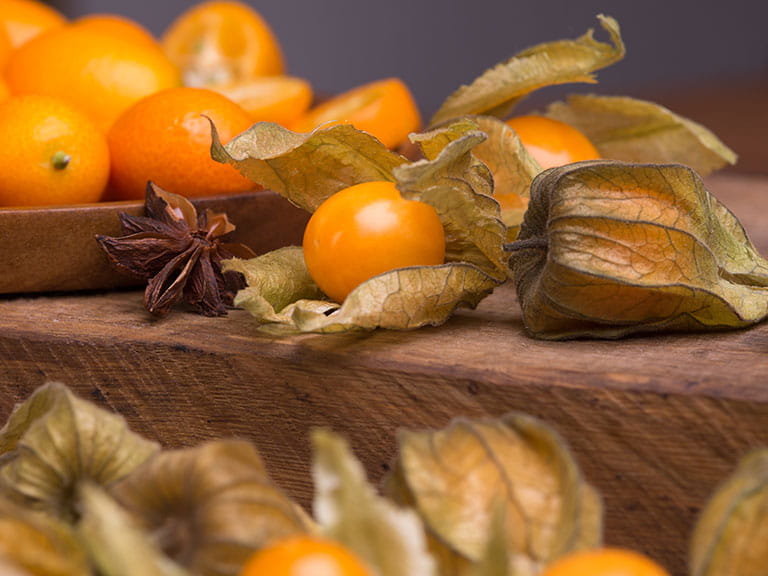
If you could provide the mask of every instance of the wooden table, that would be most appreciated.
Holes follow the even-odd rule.
[[[517,409],[546,419],[570,442],[589,480],[603,493],[606,509],[606,536],[608,543],[635,547],[654,555],[677,574],[684,575],[687,540],[695,515],[709,494],[748,449],[768,442],[768,324],[747,330],[715,334],[665,335],[616,341],[541,342],[531,339],[524,331],[513,291],[506,285],[472,311],[462,311],[444,326],[403,333],[382,331],[361,335],[271,337],[258,331],[246,313],[234,310],[227,318],[209,319],[180,311],[163,320],[151,320],[142,309],[141,291],[0,298],[0,375],[0,417],[6,418],[13,405],[49,379],[65,382],[80,394],[124,415],[134,430],[170,446],[192,445],[209,438],[235,435],[252,439],[261,450],[275,480],[303,504],[310,505],[311,487],[308,429],[324,425],[346,435],[375,482],[385,475],[395,452],[395,431],[400,428],[441,428],[456,416],[494,416]],[[709,180],[711,190],[741,218],[759,248],[768,253],[768,179],[727,174]]]

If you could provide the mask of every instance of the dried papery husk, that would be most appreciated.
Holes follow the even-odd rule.
[[[0,498],[0,574],[11,576],[15,575],[78,576],[90,576],[91,570],[85,551],[76,537],[71,526],[55,518],[25,509],[4,498]]]
[[[690,557],[690,576],[765,576],[768,572],[768,447],[754,450],[742,458],[734,472],[716,489],[703,509],[692,534]]]
[[[586,483],[567,445],[555,431],[537,419],[521,413],[510,413],[496,419],[457,419],[442,430],[421,432],[401,431],[399,437],[399,454],[392,473],[385,484],[385,492],[398,502],[416,508],[427,526],[432,551],[438,560],[440,574],[462,575],[477,574],[480,566],[485,566],[485,573],[493,573],[488,557],[497,558],[507,556],[509,574],[533,576],[548,562],[572,550],[599,545],[602,540],[602,505],[596,491]],[[499,550],[498,538],[503,540],[506,554]]]
[[[474,150],[488,138],[471,119],[459,119],[447,125],[413,137],[424,152],[426,159],[396,167],[393,171],[396,184],[404,197],[421,201],[431,205],[437,211],[445,232],[446,244],[446,261],[474,265],[485,273],[502,281],[506,279],[507,267],[503,246],[506,236],[498,205],[489,198],[493,193],[494,178],[488,167],[474,155]]]
[[[130,514],[117,503],[103,487],[84,481],[78,487],[81,516],[77,525],[77,531],[99,576],[189,576],[189,573],[164,554]]]
[[[548,339],[587,337],[618,338],[629,334],[679,330],[718,330],[748,326],[763,320],[768,312],[768,263],[754,248],[737,218],[707,190],[698,174],[682,165],[643,165],[611,161],[595,161],[574,164],[545,171],[532,184],[531,201],[517,241],[510,245],[510,262],[526,327],[536,337]]]
[[[487,136],[486,140],[473,149],[473,154],[488,167],[494,179],[493,196],[497,199],[504,195],[511,199],[516,197],[518,202],[502,201],[500,217],[506,228],[506,240],[510,242],[516,239],[530,199],[530,186],[536,175],[541,172],[541,168],[526,150],[516,132],[502,120],[489,116],[478,116],[472,118]]]
[[[474,308],[500,284],[499,279],[489,275],[471,264],[453,263],[436,266],[422,266],[402,268],[376,276],[361,284],[348,295],[342,305],[329,306],[327,301],[299,301],[285,309],[283,313],[290,311],[291,320],[296,329],[302,332],[331,333],[371,330],[379,328],[394,330],[411,330],[430,325],[435,326],[444,324],[457,308]]]
[[[611,44],[595,41],[591,29],[577,39],[543,43],[524,50],[483,73],[469,84],[462,86],[447,98],[431,119],[431,126],[465,115],[485,115],[505,117],[517,103],[532,92],[543,87],[568,83],[595,83],[594,72],[624,58],[625,51],[618,23],[610,16],[598,15],[600,24],[610,36]]]
[[[44,510],[64,519],[73,520],[77,515],[76,493],[78,484],[84,480],[106,485],[117,481],[129,474],[159,449],[158,445],[130,431],[123,417],[103,409],[78,397],[61,383],[49,383],[39,388],[24,402],[17,406],[0,432],[0,452],[1,456],[0,483],[2,490],[12,498],[30,507]]]
[[[407,161],[405,157],[391,151],[371,135],[344,124],[318,129],[308,134],[295,133],[277,124],[266,122],[259,122],[224,145],[219,140],[215,125],[212,124],[212,138],[211,155],[216,161],[232,165],[254,182],[283,196],[300,208],[312,212],[333,193],[361,182],[374,181],[393,181],[392,170]]]
[[[596,147],[603,158],[640,163],[683,164],[696,171],[702,177],[729,164],[736,164],[737,155],[707,128],[664,107],[654,103],[624,96],[574,95],[568,96],[566,102],[555,102],[548,107],[546,115],[575,127],[587,136]]]
[[[178,564],[199,575],[218,576],[236,575],[248,557],[256,550],[277,539],[311,530],[313,526],[308,516],[271,481],[258,452],[251,443],[241,440],[219,440],[205,443],[193,448],[161,451],[129,476],[112,488],[112,493],[120,504],[132,513],[152,536],[156,545]]]
[[[507,278],[506,229],[500,217],[499,205],[490,198],[494,180],[487,167],[472,155],[472,149],[485,140],[485,135],[472,120],[462,119],[413,138],[424,151],[424,159],[412,163],[388,150],[377,140],[348,126],[337,126],[298,136],[278,126],[257,126],[224,146],[214,140],[215,155],[222,161],[230,162],[251,178],[278,178],[277,191],[295,204],[311,212],[326,198],[347,185],[378,179],[395,182],[404,198],[422,201],[435,208],[446,234],[446,261],[443,265],[407,267],[389,271],[363,282],[348,295],[343,303],[330,302],[319,290],[308,274],[300,247],[289,247],[248,260],[227,260],[222,270],[242,273],[248,286],[237,294],[234,303],[250,312],[264,329],[277,332],[304,332],[327,333],[384,329],[407,330],[445,323],[458,307],[473,308]],[[322,159],[331,159],[329,165],[321,164]],[[266,137],[271,134],[278,145]]]
[[[234,302],[266,325],[262,328],[275,332],[304,332],[327,333],[369,330],[384,328],[399,330],[415,329],[429,324],[442,324],[458,306],[474,307],[499,284],[498,280],[472,265],[466,264],[452,264],[403,268],[377,276],[360,285],[349,294],[342,305],[331,301],[314,299],[324,297],[307,273],[300,247],[287,247],[249,260],[230,260],[224,262],[224,269],[241,272],[249,286],[238,292]],[[297,297],[303,293],[308,297]]]
[[[515,576],[514,568],[510,567],[510,558],[511,554],[508,548],[508,537],[503,506],[495,506],[496,512],[491,516],[487,540],[480,560],[469,565],[467,571],[470,576]]]
[[[487,140],[487,134],[481,130],[476,118],[465,117],[453,120],[426,132],[411,134],[410,139],[421,150],[423,158],[395,167],[393,173],[400,189],[417,198],[418,193],[440,181],[458,178],[468,183],[474,191],[490,194],[493,183],[493,176],[486,165],[473,155],[474,151]]]
[[[233,304],[246,310],[263,322],[290,325],[292,321],[290,305],[305,300],[320,302],[325,296],[312,279],[306,267],[301,246],[286,246],[251,259],[231,259],[223,262],[223,270],[242,274],[247,287],[238,292]],[[335,304],[326,302],[321,311],[336,308]]]
[[[312,432],[313,454],[312,470],[315,488],[314,508],[320,534],[344,544],[368,564],[377,576],[436,576],[435,563],[428,551],[422,522],[414,510],[400,507],[380,495],[368,481],[362,465],[355,457],[345,439],[329,430],[317,429]]]

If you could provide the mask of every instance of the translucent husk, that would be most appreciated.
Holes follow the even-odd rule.
[[[602,505],[596,491],[584,481],[570,451],[558,434],[537,419],[518,413],[510,413],[498,419],[473,420],[459,419],[443,430],[424,432],[401,431],[399,438],[400,451],[393,473],[387,480],[385,492],[396,501],[415,508],[426,524],[431,550],[437,560],[440,574],[462,575],[499,573],[498,559],[506,559],[508,573],[521,576],[534,576],[548,562],[572,550],[599,545],[602,540]]]
[[[507,277],[508,270],[503,245],[507,233],[497,203],[492,200],[493,176],[471,151],[487,138],[474,121],[462,119],[413,138],[422,148],[425,158],[412,163],[384,148],[375,138],[343,124],[305,134],[295,134],[275,124],[258,124],[223,147],[215,138],[212,153],[217,160],[232,164],[250,178],[276,190],[288,200],[311,212],[333,193],[349,185],[372,180],[394,181],[403,197],[431,204],[439,215],[446,237],[446,262],[442,265],[401,268],[375,276],[354,289],[342,303],[332,303],[321,294],[308,274],[300,247],[289,247],[248,260],[224,261],[223,270],[243,273],[248,287],[237,294],[234,304],[248,310],[259,323],[275,330],[328,333],[382,328],[404,330],[444,323],[459,306],[473,308]]]
[[[161,551],[135,519],[112,498],[105,488],[89,482],[83,482],[78,488],[81,515],[77,525],[77,532],[97,573],[101,576],[189,576],[189,573]]]
[[[603,157],[627,162],[664,164],[669,163],[684,164],[703,177],[726,165],[736,163],[738,157],[716,135],[702,125],[681,116],[658,104],[624,96],[606,96],[573,94],[564,102],[555,102],[548,107],[546,115],[575,127],[587,136]]]
[[[362,465],[355,457],[345,439],[328,430],[318,429],[312,433],[313,453],[313,463],[312,470],[315,488],[314,510],[321,534],[340,542],[352,550],[369,565],[377,576],[435,576],[435,563],[428,551],[422,522],[414,510],[400,507],[380,495],[368,481]]]
[[[543,43],[524,50],[483,73],[468,85],[462,86],[447,98],[432,118],[431,124],[435,125],[454,118],[466,115],[485,115],[505,117],[515,105],[533,91],[546,86],[578,82],[595,83],[594,72],[624,58],[625,51],[618,23],[610,16],[598,15],[600,24],[610,36],[611,44],[595,41],[591,29],[577,39]]]
[[[764,576],[768,571],[768,447],[755,450],[744,457],[736,469],[713,493],[697,521],[691,540],[690,563],[690,576]]]
[[[0,453],[3,457],[0,463],[0,488],[10,497],[27,506],[44,511],[69,521],[77,517],[77,486],[84,480],[103,485],[111,484],[126,476],[159,449],[158,445],[131,432],[122,416],[104,410],[76,396],[63,384],[51,383],[40,387],[24,402],[17,406],[0,432]]]
[[[8,500],[0,497],[0,574],[15,575],[80,576],[89,576],[91,572],[85,552],[70,526],[54,518],[22,508]]]
[[[255,551],[276,539],[314,529],[311,520],[301,509],[273,484],[256,449],[248,442],[240,440],[219,440],[205,443],[193,448],[163,451],[157,454],[132,474],[110,490],[119,503],[133,515],[159,549],[181,566],[196,574],[208,576],[236,575],[247,558]]]
[[[509,243],[517,237],[530,197],[530,185],[541,169],[537,162],[531,157],[523,145],[516,132],[500,119],[489,116],[477,116],[472,118],[488,138],[473,150],[473,154],[488,167],[494,182],[492,195],[497,198],[501,195],[517,196],[521,199],[517,203],[505,202],[501,205],[500,217],[506,228],[506,239]]]
[[[536,337],[550,339],[585,337],[615,338],[635,333],[680,330],[717,330],[749,326],[764,319],[768,311],[768,262],[758,254],[736,217],[707,190],[697,173],[682,165],[645,165],[608,161],[596,161],[569,165],[544,172],[533,181],[530,204],[517,240],[508,247],[511,252],[510,262],[526,327]]]

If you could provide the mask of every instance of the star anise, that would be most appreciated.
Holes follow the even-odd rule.
[[[97,235],[96,239],[109,258],[118,268],[148,281],[144,296],[144,305],[150,313],[160,316],[167,314],[182,299],[206,317],[224,315],[237,290],[245,286],[240,274],[222,273],[221,261],[232,257],[253,258],[254,252],[244,245],[223,242],[224,237],[236,229],[224,213],[218,213],[208,210],[198,216],[195,206],[185,197],[168,192],[149,182],[146,193],[145,216],[134,216],[124,213],[120,214],[121,228],[126,235],[121,237]]]

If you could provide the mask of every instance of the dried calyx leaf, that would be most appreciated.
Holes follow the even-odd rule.
[[[251,444],[241,440],[221,440],[206,443],[194,448],[162,451],[113,488],[111,492],[122,506],[132,513],[137,522],[150,533],[155,545],[177,563],[194,573],[207,576],[237,575],[246,560],[254,551],[276,539],[312,529],[310,518],[271,482],[259,454]]]
[[[474,156],[473,150],[488,138],[473,121],[461,119],[454,123],[420,135],[415,139],[425,152],[426,159],[397,167],[393,172],[397,186],[404,197],[420,200],[435,208],[443,225],[446,237],[446,261],[471,264],[502,282],[507,276],[507,264],[503,248],[506,232],[497,203],[489,199],[493,192],[493,176],[485,165]]]
[[[735,470],[716,490],[704,508],[697,522],[692,536],[690,556],[690,566],[691,576],[724,576],[728,575],[751,576],[763,576],[768,566],[768,448],[760,448],[746,455]]]
[[[736,154],[725,145],[708,129],[697,123],[682,117],[657,104],[627,97],[617,97],[590,95],[572,95],[564,102],[557,102],[550,105],[546,115],[575,127],[585,134],[597,148],[603,158],[642,163],[674,163],[686,165],[703,176],[728,164],[734,164],[737,159]]]
[[[234,301],[235,306],[243,308],[262,322],[291,324],[291,304],[304,300],[319,301],[325,297],[310,276],[305,265],[302,249],[296,246],[287,246],[248,260],[234,259],[223,261],[223,270],[234,271],[243,275],[247,287],[238,292]],[[335,308],[335,304],[329,302],[321,308],[325,310]]]
[[[403,268],[376,276],[360,285],[349,294],[342,305],[325,300],[298,299],[277,312],[255,285],[238,293],[234,304],[248,310],[259,322],[273,323],[291,331],[327,333],[380,329],[404,330],[442,324],[460,306],[474,307],[500,283],[473,265],[455,263],[438,266],[426,266]],[[249,261],[231,261],[226,264],[234,270],[242,270],[246,277],[263,276],[262,260],[266,255]],[[303,260],[294,262],[294,268],[281,270],[280,276],[290,285],[306,275]]]
[[[100,486],[85,482],[79,488],[82,515],[77,527],[81,540],[88,549],[89,557],[98,570],[98,575],[109,576],[188,576],[188,572],[162,553],[130,515]]]
[[[564,40],[541,44],[525,50],[482,74],[470,84],[463,86],[447,98],[431,120],[431,124],[435,125],[450,119],[472,114],[504,117],[522,99],[535,90],[545,86],[578,82],[594,82],[594,72],[622,59],[625,52],[618,24],[612,17],[599,15],[600,24],[610,34],[611,44],[595,41],[592,29],[576,40]]]
[[[479,561],[473,563],[468,571],[468,576],[515,576],[516,572],[511,572],[511,552],[508,547],[509,538],[507,531],[503,506],[496,506],[490,520],[486,542]],[[449,555],[445,554],[446,560]]]
[[[516,132],[502,120],[489,116],[477,116],[472,119],[487,136],[487,140],[473,149],[474,156],[488,167],[494,179],[493,196],[501,202],[501,218],[506,228],[507,241],[515,240],[530,198],[530,185],[535,177],[542,169],[526,150]]]
[[[535,337],[554,339],[582,337],[617,338],[628,334],[669,330],[709,330],[744,327],[760,321],[768,315],[768,262],[758,254],[736,217],[711,194],[694,171],[681,165],[641,165],[595,160],[543,172],[532,184],[531,201],[518,240],[510,245],[510,261],[526,326]]]
[[[459,306],[474,307],[506,278],[507,268],[503,245],[506,238],[506,229],[500,219],[498,204],[489,198],[493,188],[492,177],[485,165],[475,159],[470,151],[486,138],[474,122],[462,120],[415,138],[424,150],[426,159],[411,163],[391,152],[375,139],[348,126],[336,126],[306,135],[294,135],[275,125],[255,125],[249,133],[232,141],[225,147],[217,146],[218,154],[255,180],[269,174],[281,181],[278,192],[305,209],[313,210],[329,195],[348,185],[374,179],[395,181],[404,196],[431,204],[437,210],[446,231],[447,256],[445,265],[404,268],[385,273],[366,281],[349,294],[342,305],[325,301],[309,277],[300,248],[293,247],[246,261],[231,260],[224,265],[225,270],[242,272],[249,286],[238,293],[234,303],[248,310],[260,323],[300,332],[333,332],[381,328],[406,329],[443,324]],[[290,144],[271,149],[263,141],[273,131]],[[289,170],[313,170],[313,178],[300,177]],[[315,180],[314,169],[330,157],[330,164],[321,166]],[[271,187],[273,182],[261,180]]]
[[[570,451],[558,434],[537,419],[518,413],[510,413],[499,419],[476,420],[458,419],[445,429],[425,432],[401,431],[399,438],[399,455],[385,488],[387,493],[397,501],[415,507],[426,524],[432,549],[439,561],[439,573],[460,575],[489,573],[493,558],[507,557],[510,573],[523,576],[537,574],[546,563],[572,550],[597,545],[602,541],[602,507],[598,495],[583,479]]]
[[[0,432],[0,453],[2,457],[0,471],[0,488],[11,497],[32,508],[43,510],[66,520],[77,518],[77,487],[85,480],[105,485],[115,482],[129,474],[159,449],[158,445],[131,432],[121,416],[107,411],[77,397],[62,384],[52,383],[39,388],[23,403],[16,408]]]
[[[389,150],[372,136],[349,125],[340,125],[318,129],[309,134],[296,134],[276,124],[261,121],[223,146],[220,141],[215,126],[212,126],[212,138],[211,156],[217,161],[233,165],[248,178],[281,195],[299,207],[312,212],[332,194],[344,188],[366,181],[391,181],[393,169],[407,160],[403,157]]]
[[[31,575],[44,574],[50,576],[90,576],[91,570],[84,550],[71,527],[55,518],[34,513],[0,497],[0,573],[10,575]]]
[[[345,440],[329,431],[318,429],[313,432],[313,464],[312,469],[315,488],[314,511],[322,534],[347,546],[375,570],[377,576],[431,576],[435,574],[435,564],[426,547],[426,541],[421,521],[414,511],[398,507],[380,496],[368,482],[362,466],[354,456]]]
[[[167,315],[175,304],[183,300],[206,316],[226,315],[226,305],[230,304],[235,291],[243,286],[241,278],[234,274],[222,274],[221,261],[235,256],[247,258],[255,255],[250,248],[239,244],[226,243],[222,240],[236,228],[224,214],[208,210],[199,216],[193,204],[185,197],[162,190],[150,182],[147,188],[145,216],[120,215],[121,226],[126,235],[118,238],[99,235],[95,238],[111,261],[120,269],[148,281],[143,304],[150,313],[160,316]]]

